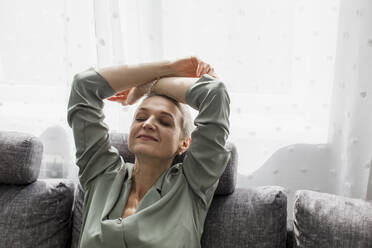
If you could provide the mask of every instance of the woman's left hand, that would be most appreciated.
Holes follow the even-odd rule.
[[[206,63],[195,56],[191,56],[186,58],[176,60],[171,63],[171,67],[174,72],[175,76],[182,77],[200,77],[204,74],[208,74],[212,76],[213,77],[217,78],[217,76],[215,72],[213,66],[212,68],[210,64]]]

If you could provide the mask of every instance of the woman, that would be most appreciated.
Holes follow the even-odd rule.
[[[91,68],[75,75],[68,105],[68,122],[73,131],[76,148],[76,162],[79,168],[79,180],[85,192],[82,225],[79,242],[81,247],[153,247],[199,247],[206,215],[221,176],[226,167],[230,155],[225,146],[229,131],[230,99],[225,86],[216,76],[213,69],[206,63],[194,56],[173,61],[165,61],[135,65],[128,65],[104,68],[97,70]],[[145,94],[148,94],[136,111],[129,133],[128,146],[135,156],[135,164],[124,161],[117,151],[110,143],[107,126],[104,122],[103,100],[108,99],[130,106]],[[187,104],[200,112],[194,122],[196,127],[191,136],[187,131],[187,116],[181,104]],[[171,166],[176,155],[187,151],[183,162]]]

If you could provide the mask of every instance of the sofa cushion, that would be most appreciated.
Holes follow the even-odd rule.
[[[295,193],[294,212],[294,230],[296,247],[339,248],[343,248],[372,247],[372,203],[363,200],[350,198],[324,193],[307,190],[300,190]]]
[[[226,148],[230,153],[231,155],[229,159],[225,170],[223,174],[221,175],[218,186],[215,191],[214,195],[227,195],[232,193],[235,189],[237,181],[237,168],[238,156],[236,147],[233,142],[227,141],[226,144]],[[111,132],[109,136],[112,144],[119,152],[126,162],[134,163],[135,158],[133,153],[128,149],[128,134],[126,133],[115,132]],[[183,162],[184,157],[187,153],[187,151],[181,155],[177,155],[173,160],[172,165]]]
[[[247,189],[237,188],[232,195],[224,196],[214,196],[204,224],[204,231],[202,236],[201,243],[203,248],[216,247],[228,247],[241,248],[245,247],[254,248],[286,248],[287,220],[287,198],[284,188],[277,186],[265,186],[261,187]]]
[[[82,222],[82,213],[84,201],[84,192],[79,182],[75,188],[75,195],[73,211],[72,228],[72,233],[71,248],[78,248],[80,233]]]
[[[43,145],[39,138],[32,135],[20,132],[4,131],[0,131],[0,183],[15,184],[28,184],[33,182],[37,179],[39,175],[43,149]]]
[[[73,182],[69,180],[48,179],[44,180],[39,180],[26,186],[20,185],[14,185],[0,184],[0,233],[1,247],[34,248],[48,248],[69,247],[71,239],[71,222],[74,187]]]

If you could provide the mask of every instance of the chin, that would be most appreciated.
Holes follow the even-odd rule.
[[[139,144],[140,145],[135,145],[133,149],[128,149],[130,150],[136,155],[152,155],[157,153],[157,152],[153,150],[155,149],[147,145]]]

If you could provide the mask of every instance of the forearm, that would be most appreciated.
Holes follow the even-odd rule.
[[[154,87],[153,90],[155,93],[162,94],[166,95],[178,101],[179,102],[187,104],[186,99],[185,100],[187,90],[200,78],[184,77],[165,77],[160,79]]]
[[[116,92],[120,92],[139,85],[152,81],[158,77],[162,77],[174,75],[174,71],[172,70],[170,61],[164,60],[165,61],[147,63],[143,63],[132,65],[122,65],[103,68],[97,70],[97,72],[103,76],[109,84]]]

